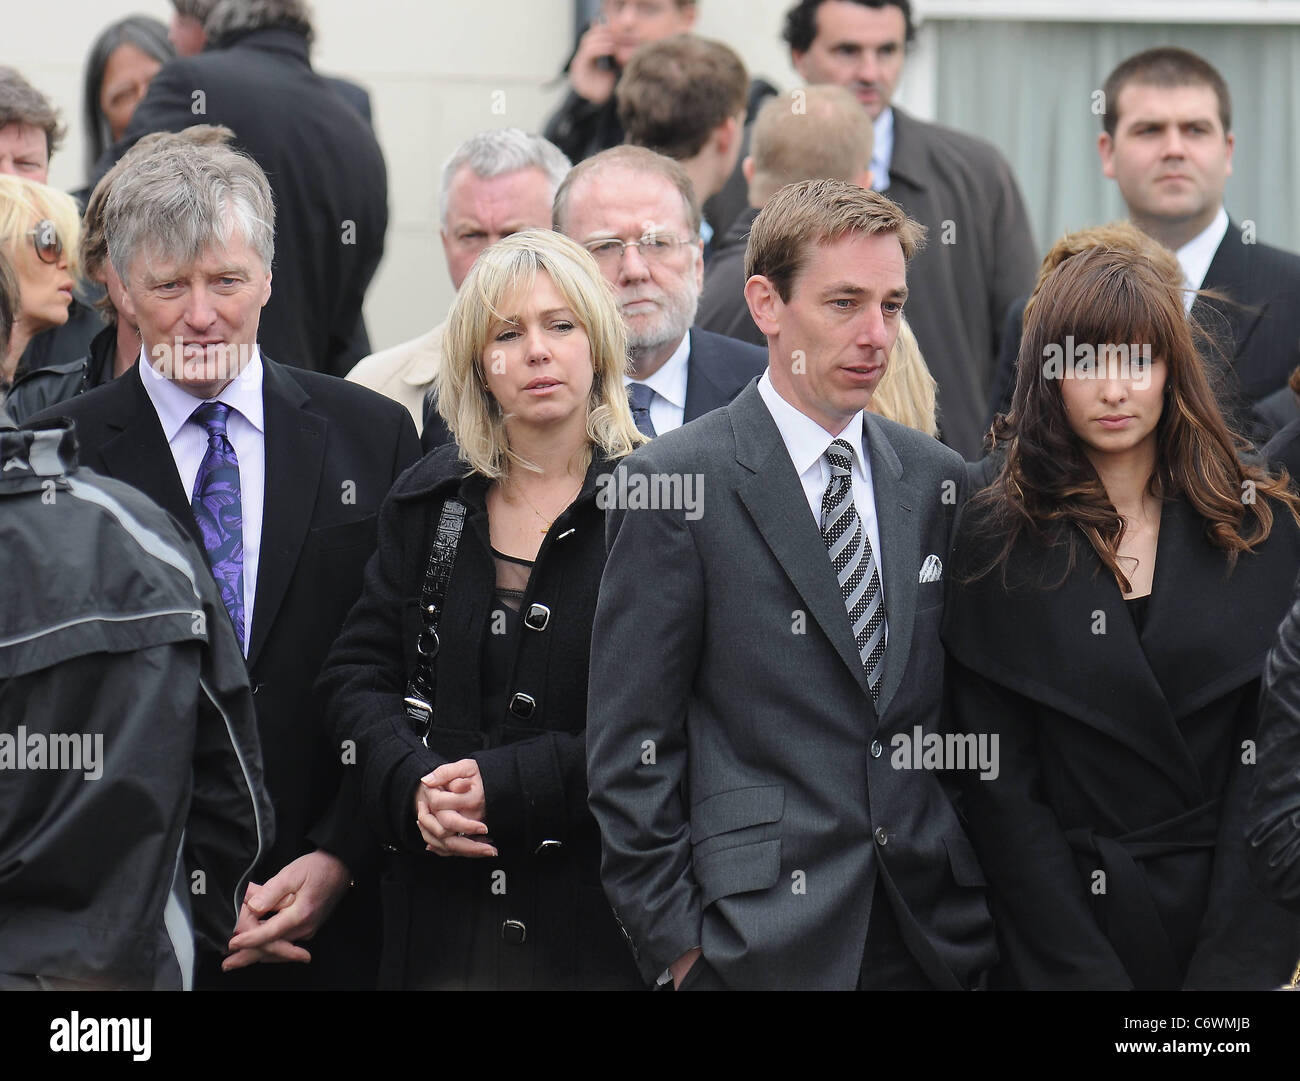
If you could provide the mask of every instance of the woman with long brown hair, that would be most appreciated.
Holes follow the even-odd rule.
[[[967,785],[969,827],[988,877],[1003,959],[1001,983],[1026,988],[1274,987],[1290,974],[1300,947],[1300,925],[1253,890],[1246,872],[1241,814],[1249,776],[1262,665],[1300,565],[1300,503],[1285,483],[1242,458],[1245,446],[1226,426],[1196,349],[1180,288],[1140,247],[1121,239],[1072,253],[1046,274],[1026,318],[1012,409],[1002,429],[1006,457],[994,482],[967,505],[954,550],[944,626],[956,723],[990,751],[995,765]]]

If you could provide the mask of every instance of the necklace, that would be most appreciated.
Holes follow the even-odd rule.
[[[543,535],[547,534],[559,514],[554,515],[549,520],[541,513],[528,497],[516,480],[513,485],[536,516],[545,525],[538,531]],[[565,502],[560,513],[569,506],[581,491],[582,483],[580,482],[572,497]]]

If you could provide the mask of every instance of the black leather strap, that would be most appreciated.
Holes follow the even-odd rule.
[[[438,628],[467,510],[466,505],[458,499],[449,499],[444,502],[430,552],[421,600],[422,628],[416,643],[417,661],[408,684],[405,702],[407,716],[416,735],[426,741],[431,726],[435,685],[434,661],[439,648]]]

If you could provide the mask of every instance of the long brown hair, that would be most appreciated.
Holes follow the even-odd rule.
[[[1300,526],[1300,500],[1290,492],[1285,471],[1277,478],[1242,459],[1250,445],[1229,430],[1210,385],[1182,299],[1182,279],[1163,258],[1153,259],[1143,243],[1113,243],[1085,248],[1063,258],[1043,275],[1026,315],[1011,412],[998,425],[998,441],[1005,441],[1005,461],[995,482],[971,501],[981,512],[979,531],[1002,542],[996,558],[973,575],[980,578],[1000,562],[1005,577],[1006,559],[1024,531],[1046,544],[1066,543],[1069,547],[1066,575],[1074,565],[1083,537],[1127,593],[1131,586],[1119,563],[1118,550],[1126,527],[1066,417],[1059,373],[1044,361],[1051,355],[1071,355],[1076,344],[1097,347],[1130,342],[1166,363],[1165,404],[1156,429],[1156,464],[1147,489],[1160,501],[1183,496],[1204,520],[1207,540],[1227,553],[1230,568],[1240,552],[1252,550],[1267,538],[1273,526],[1273,500],[1283,503]]]

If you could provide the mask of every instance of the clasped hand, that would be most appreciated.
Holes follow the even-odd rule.
[[[421,779],[415,797],[417,825],[429,851],[441,856],[494,857],[499,854],[487,837],[485,794],[478,763],[472,758],[442,765]]]

